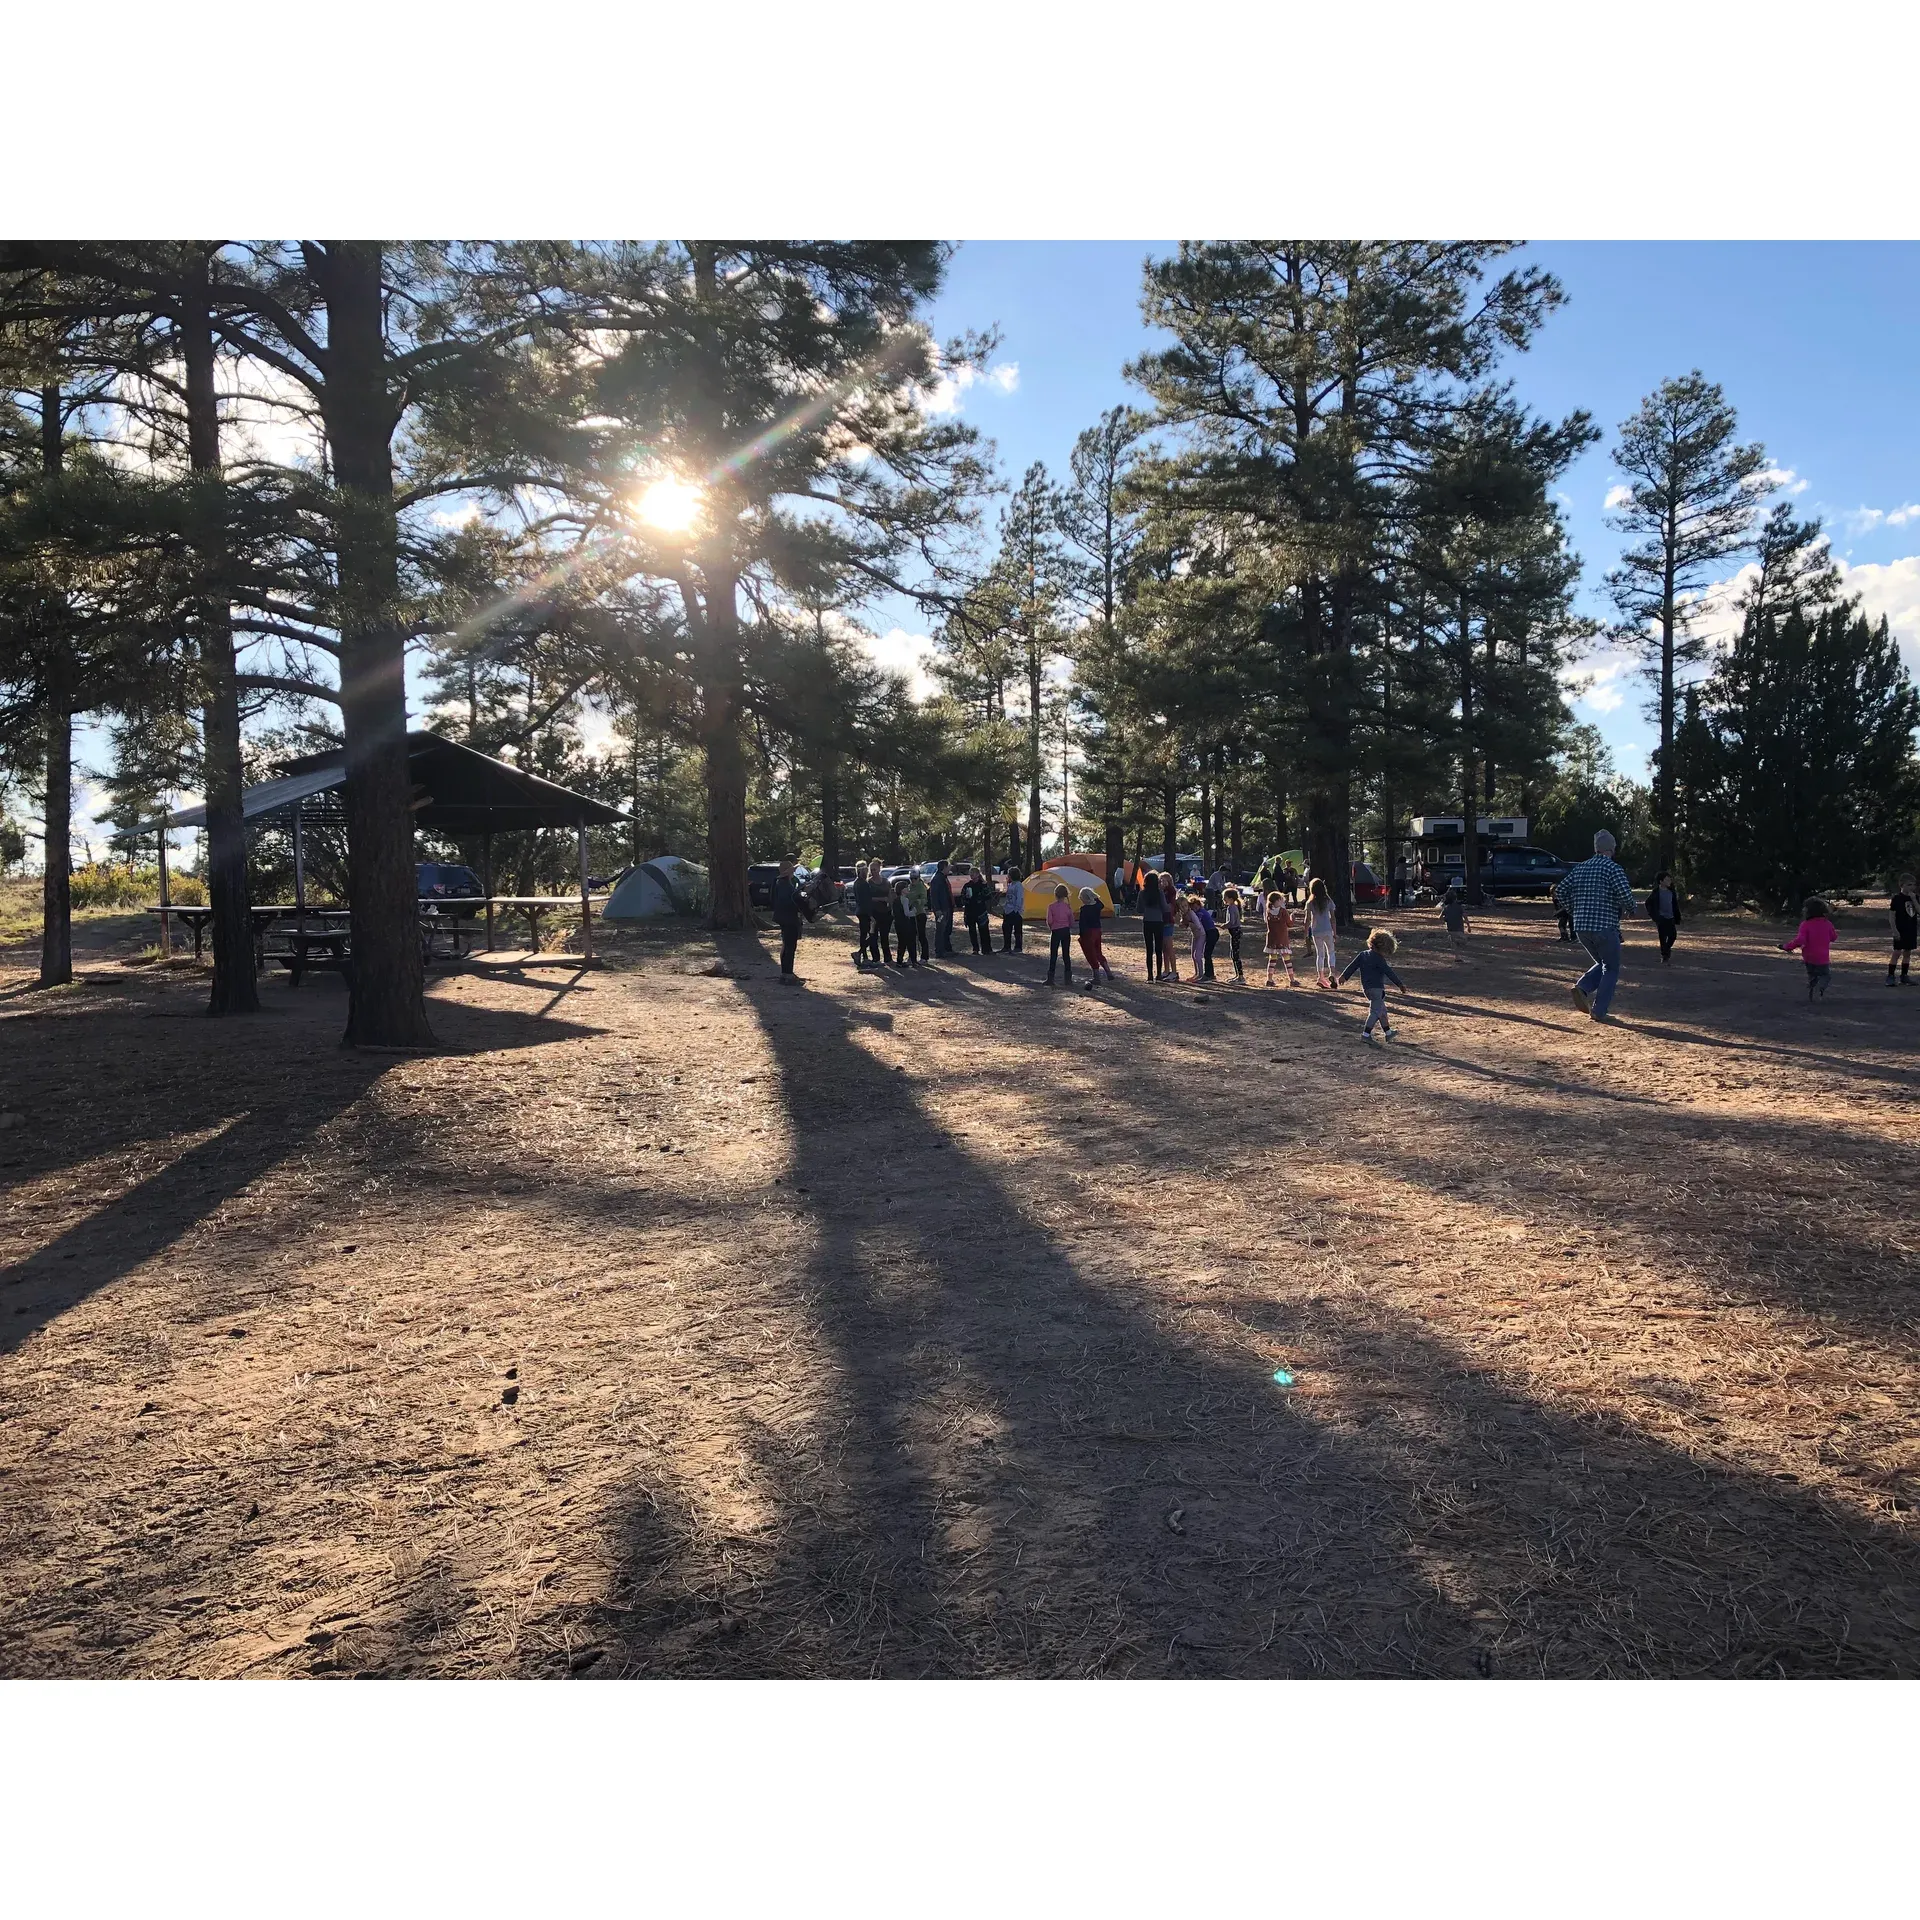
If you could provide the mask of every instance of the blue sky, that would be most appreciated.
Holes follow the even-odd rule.
[[[1920,246],[1909,243],[1580,243],[1531,244],[1517,256],[1552,270],[1569,295],[1528,352],[1507,363],[1520,396],[1543,413],[1589,410],[1604,437],[1566,476],[1569,531],[1585,563],[1583,609],[1606,614],[1601,582],[1621,543],[1604,522],[1615,427],[1661,379],[1698,367],[1727,390],[1745,437],[1763,442],[1775,466],[1790,473],[1796,508],[1822,514],[1854,588],[1901,633],[1910,665],[1920,668]],[[963,414],[996,442],[1003,471],[1014,480],[1036,459],[1061,472],[1076,433],[1110,405],[1139,399],[1121,370],[1148,340],[1139,315],[1140,264],[1169,243],[973,242],[959,248],[933,319],[941,336],[997,325],[1002,380],[977,382],[957,398]],[[1602,729],[1622,770],[1643,777],[1650,731],[1640,711],[1645,697],[1618,656],[1603,651],[1586,664],[1591,683],[1575,709]],[[910,650],[903,632],[888,655],[903,661]]]
[[[1578,243],[1532,244],[1515,257],[1543,264],[1562,281],[1569,299],[1507,369],[1526,402],[1556,416],[1584,406],[1604,437],[1568,474],[1563,491],[1572,538],[1584,561],[1583,610],[1605,617],[1603,578],[1620,545],[1605,523],[1614,428],[1662,378],[1698,367],[1725,387],[1746,436],[1763,442],[1801,511],[1822,514],[1853,589],[1901,635],[1909,665],[1920,674],[1920,245],[1909,243]],[[932,320],[940,337],[996,327],[1002,336],[993,374],[951,395],[953,405],[995,442],[1002,474],[1014,482],[1035,459],[1062,473],[1075,435],[1110,405],[1141,400],[1121,371],[1149,340],[1138,313],[1142,262],[1172,243],[1168,242],[968,242],[958,250]],[[1644,778],[1651,730],[1643,715],[1646,694],[1623,657],[1603,649],[1584,663],[1574,711],[1599,726],[1622,772]],[[881,659],[905,669],[926,653],[925,622],[907,602],[877,610]],[[88,733],[82,758],[103,764],[106,740]]]

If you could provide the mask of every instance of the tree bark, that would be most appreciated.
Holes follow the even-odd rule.
[[[1178,847],[1177,788],[1170,783],[1163,791],[1163,842],[1164,870],[1171,873],[1176,869]]]
[[[46,746],[44,829],[43,920],[38,984],[43,988],[68,984],[72,979],[70,856],[72,795],[72,708],[63,661],[50,662],[46,690]]]
[[[1460,762],[1460,790],[1464,804],[1463,849],[1463,887],[1468,904],[1482,905],[1477,817],[1479,804],[1472,739],[1474,726],[1470,610],[1464,594],[1458,607],[1461,721]]]
[[[1029,744],[1030,772],[1026,857],[1029,869],[1038,868],[1041,856],[1042,717],[1041,710],[1043,663],[1037,638],[1030,630],[1028,637]]]
[[[708,926],[716,930],[743,929],[752,924],[747,878],[746,802],[749,772],[740,727],[745,694],[740,679],[734,582],[730,570],[717,563],[707,575],[704,615],[707,678],[703,688],[702,741],[705,764],[711,905]]]
[[[73,692],[58,609],[48,606],[45,627],[46,743],[42,936],[38,985],[48,987],[68,984],[72,978],[71,899],[72,719]],[[41,442],[43,474],[57,480],[63,469],[65,404],[59,384],[47,384],[41,390]]]
[[[217,405],[208,256],[198,252],[180,309],[180,333],[185,374],[189,462],[199,484],[195,541],[200,592],[195,610],[202,683],[208,882],[214,964],[208,1011],[215,1016],[259,1011],[249,899],[238,686],[228,585],[230,579]]]
[[[309,250],[308,258],[328,313],[327,373],[322,404],[336,489],[342,697],[352,965],[346,1045],[419,1049],[435,1044],[425,1011],[407,739],[404,638],[399,615],[399,562],[390,442],[400,411],[388,387],[382,292],[383,243],[335,240]]]
[[[831,882],[837,881],[840,863],[840,797],[838,780],[830,769],[821,776],[822,851],[821,864]],[[988,860],[990,865],[991,855],[989,847]]]
[[[1672,759],[1675,697],[1676,555],[1678,536],[1674,510],[1669,508],[1666,536],[1661,618],[1662,634],[1660,704],[1660,740],[1658,781],[1659,871],[1672,872],[1675,858],[1674,793]]]

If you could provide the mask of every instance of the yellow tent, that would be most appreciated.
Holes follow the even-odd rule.
[[[1083,857],[1066,856],[1049,861],[1025,879],[1024,921],[1044,923],[1057,886],[1066,885],[1077,926],[1082,888],[1092,888],[1102,905],[1103,919],[1116,911],[1109,887],[1100,877],[1095,866]]]

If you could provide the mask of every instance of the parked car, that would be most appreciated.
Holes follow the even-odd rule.
[[[1482,891],[1489,896],[1546,895],[1571,871],[1570,863],[1548,851],[1524,845],[1495,847],[1488,850],[1481,866],[1480,876]]]
[[[423,906],[430,905],[441,915],[462,919],[472,919],[477,913],[486,893],[479,878],[469,866],[445,863],[423,862],[416,866],[417,896]],[[472,902],[466,905],[454,904],[460,902]]]
[[[1354,904],[1382,904],[1388,896],[1388,886],[1378,878],[1367,862],[1353,862],[1351,869],[1351,887]]]
[[[762,908],[771,908],[773,887],[779,876],[779,863],[753,863],[748,870],[748,888],[750,905]],[[796,864],[795,878],[804,889],[811,880],[811,869]]]

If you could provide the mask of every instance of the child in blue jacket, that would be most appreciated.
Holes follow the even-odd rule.
[[[1386,1012],[1385,992],[1388,982],[1399,988],[1404,998],[1406,988],[1388,962],[1398,946],[1394,935],[1386,929],[1376,929],[1370,934],[1366,945],[1338,976],[1340,984],[1357,974],[1369,1000],[1369,1013],[1362,1030],[1363,1036],[1371,1041],[1374,1027],[1378,1023],[1385,1038],[1392,1039],[1392,1029]]]

